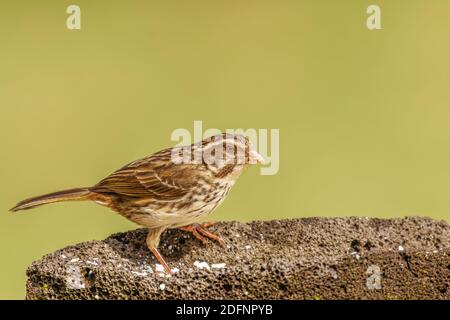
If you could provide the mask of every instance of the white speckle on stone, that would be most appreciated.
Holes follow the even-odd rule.
[[[166,286],[164,283],[161,283],[159,287],[161,289],[159,290],[164,290]]]
[[[433,253],[438,253],[438,250],[433,250]]]
[[[173,248],[172,245],[169,245],[168,248],[170,250]]]
[[[176,273],[180,271],[179,269],[175,267],[176,268],[174,268],[170,270],[174,273]]]
[[[234,235],[239,238],[241,236],[238,234]]]
[[[98,266],[98,263],[96,262],[91,261],[87,260],[86,263],[89,264],[93,265]],[[117,266],[120,267],[120,266],[121,265]]]
[[[404,247],[400,245],[398,248],[398,251],[403,252],[404,251]]]
[[[63,254],[62,253],[61,258],[66,259],[67,257],[67,256]]]
[[[164,267],[160,264],[155,264],[155,270],[158,272],[164,272]]]
[[[226,264],[224,263],[218,263],[214,264],[211,264],[211,268],[216,269],[220,269],[225,268]]]
[[[246,245],[245,248],[247,249],[251,249],[251,246],[250,245]]]
[[[208,263],[206,262],[200,262],[196,260],[194,263],[194,267],[195,266],[200,269],[205,269],[205,268],[209,270],[210,270],[210,267]]]
[[[79,267],[75,265],[69,265],[66,270],[67,275],[65,281],[66,279],[66,286],[70,289],[84,289],[85,287],[85,283],[83,282],[83,278]]]
[[[145,272],[140,272],[132,271],[132,273],[138,276],[143,277],[147,276],[148,274]]]
[[[349,254],[353,256],[358,260],[360,259],[360,255],[356,252],[352,252]]]
[[[99,294],[98,296],[97,294],[93,297],[98,300],[99,298],[100,300]]]
[[[153,273],[153,270],[150,266],[146,265],[142,265],[141,268],[142,271],[145,272],[149,273]]]
[[[338,277],[337,272],[334,268],[330,268],[329,271],[332,277],[332,278],[337,279]]]
[[[74,263],[80,261],[80,259],[78,258],[74,258],[69,261],[72,263]]]

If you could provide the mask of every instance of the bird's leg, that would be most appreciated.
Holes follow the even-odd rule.
[[[215,224],[215,222],[206,222],[208,223],[198,224],[192,224],[187,226],[179,227],[180,230],[189,231],[187,232],[192,232],[194,236],[205,244],[206,244],[206,240],[205,237],[208,238],[218,241],[222,246],[225,244],[224,240],[219,236],[210,232],[205,229]]]
[[[162,266],[164,267],[165,271],[169,274],[173,274],[172,270],[170,268],[161,255],[158,250],[157,247],[159,243],[161,233],[164,231],[164,228],[159,228],[155,229],[149,229],[149,232],[147,236],[146,242],[148,247]]]

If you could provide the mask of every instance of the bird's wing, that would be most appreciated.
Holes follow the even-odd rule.
[[[154,198],[160,201],[175,201],[184,197],[197,182],[193,177],[194,173],[199,168],[194,168],[194,165],[184,164],[176,164],[171,161],[169,157],[161,157],[161,155],[156,154],[148,158],[141,159],[131,163],[113,173],[101,181],[90,190],[101,193],[114,193],[120,195],[136,198]]]

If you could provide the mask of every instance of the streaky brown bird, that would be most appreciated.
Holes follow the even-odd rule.
[[[163,231],[170,228],[178,228],[190,232],[205,244],[205,238],[211,238],[223,244],[223,240],[206,229],[211,223],[199,224],[198,221],[210,213],[221,204],[240,175],[249,165],[263,162],[263,158],[256,150],[247,137],[239,134],[223,133],[203,140],[188,146],[170,148],[162,150],[150,156],[129,163],[91,187],[68,189],[31,198],[19,202],[11,211],[16,211],[34,208],[46,204],[63,201],[90,200],[110,208],[133,222],[148,228],[147,245],[168,274],[173,273],[157,249]]]

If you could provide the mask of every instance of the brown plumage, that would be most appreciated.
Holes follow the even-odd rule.
[[[241,135],[229,134],[222,134],[211,137],[189,146],[165,149],[145,158],[134,161],[116,171],[92,187],[70,189],[56,192],[24,200],[18,203],[11,211],[16,211],[28,209],[54,202],[79,200],[90,200],[108,207],[134,222],[148,228],[147,245],[168,273],[172,271],[157,250],[161,233],[168,228],[178,228],[191,232],[204,243],[204,237],[211,238],[223,243],[221,238],[204,229],[210,224],[198,225],[197,221],[211,212],[224,200],[229,191],[245,168],[250,164],[262,162],[262,158],[256,151],[247,138]]]

